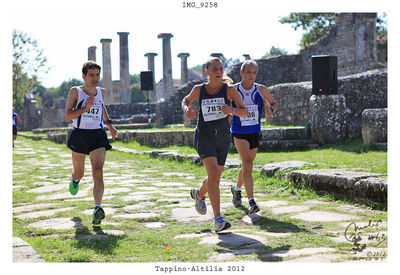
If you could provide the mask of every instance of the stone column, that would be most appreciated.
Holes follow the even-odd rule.
[[[243,55],[245,58],[245,60],[250,60],[251,59],[249,54],[243,54]]]
[[[162,38],[163,58],[163,87],[164,93],[163,98],[168,99],[173,92],[172,66],[171,55],[171,47],[170,40],[173,36],[172,34],[168,33],[162,33],[158,35],[158,38]]]
[[[188,53],[180,53],[179,52],[178,57],[181,58],[181,80],[180,84],[182,85],[186,84],[189,80],[189,76],[187,64],[187,58],[191,55]]]
[[[157,101],[156,87],[155,80],[155,65],[154,58],[159,54],[150,52],[148,54],[147,52],[144,56],[148,58],[148,70],[153,72],[153,90],[151,91],[149,91],[149,99],[151,103],[156,103]]]
[[[129,32],[118,32],[117,34],[119,35],[120,39],[120,103],[126,104],[131,103],[130,88],[129,66],[128,43],[128,38]]]
[[[106,90],[107,90],[107,95],[105,99],[105,104],[108,104],[119,103],[119,101],[115,102],[115,97],[117,93],[114,94],[111,74],[111,60],[110,45],[112,41],[112,39],[101,39],[100,41],[102,44],[102,61],[103,81],[103,85]]]
[[[96,62],[96,46],[92,46],[88,48],[88,60],[91,60]]]

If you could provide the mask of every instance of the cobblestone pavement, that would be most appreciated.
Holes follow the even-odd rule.
[[[256,189],[255,197],[261,209],[258,214],[246,215],[247,199],[243,199],[242,217],[233,223],[231,229],[219,234],[213,233],[211,206],[207,197],[208,212],[203,217],[194,210],[194,203],[189,194],[190,189],[199,185],[200,181],[190,171],[184,172],[165,171],[162,167],[142,168],[133,160],[125,157],[121,159],[106,160],[104,178],[106,185],[103,202],[106,217],[102,224],[104,225],[103,234],[76,234],[69,237],[82,239],[99,238],[107,238],[112,235],[125,236],[132,233],[125,230],[123,225],[131,220],[138,220],[151,231],[158,232],[168,229],[169,221],[178,221],[185,224],[204,223],[210,224],[210,230],[175,235],[174,239],[184,238],[188,239],[197,238],[200,245],[216,247],[208,257],[208,262],[235,261],[341,262],[387,261],[387,221],[370,219],[379,215],[386,218],[386,212],[369,209],[363,206],[316,199],[310,200],[299,200],[295,198],[270,200],[260,189]],[[92,202],[92,185],[90,163],[86,162],[85,177],[77,196],[69,195],[68,185],[71,169],[71,155],[60,145],[47,147],[38,143],[17,141],[13,153],[13,192],[19,194],[18,199],[14,199],[12,212],[14,220],[22,221],[27,227],[41,229],[51,229],[66,235],[65,229],[74,229],[88,226],[87,221],[77,220],[75,216],[76,207],[73,202]],[[14,262],[44,261],[29,244],[29,236],[15,236],[13,240],[13,255]],[[233,183],[222,179],[221,184],[221,205],[222,213],[233,209],[229,188]],[[288,240],[287,245],[277,248],[265,249],[277,239]],[[307,244],[309,240],[321,239],[330,245],[316,246]],[[303,243],[301,248],[296,248],[293,237]],[[300,226],[289,224],[292,219],[299,221]],[[83,214],[90,216],[92,209],[88,208]],[[156,219],[162,215],[168,218],[162,221]],[[19,154],[30,157],[18,159]],[[27,196],[21,199],[21,193]]]

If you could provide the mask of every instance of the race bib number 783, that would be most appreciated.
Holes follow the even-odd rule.
[[[214,98],[212,99],[203,99],[201,103],[202,112],[204,121],[210,121],[217,120],[223,118],[224,118],[228,115],[222,113],[222,107],[225,103],[225,102],[224,98]]]

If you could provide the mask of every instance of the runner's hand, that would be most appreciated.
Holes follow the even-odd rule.
[[[229,114],[233,113],[233,108],[226,104],[223,105],[221,110],[223,114]]]
[[[90,109],[94,102],[95,97],[93,96],[89,96],[88,100],[87,98],[85,109],[87,110]]]
[[[111,124],[109,125],[108,126],[109,130],[112,137],[113,142],[116,138],[117,132],[117,131]]]
[[[185,109],[185,115],[188,119],[192,119],[194,117],[195,113],[195,111],[191,109],[191,106],[187,106]]]

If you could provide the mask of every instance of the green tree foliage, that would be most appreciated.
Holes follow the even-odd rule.
[[[130,79],[131,87],[130,85],[131,97],[131,102],[134,103],[143,102],[147,102],[148,96],[146,91],[142,91],[141,89],[140,76],[139,74],[134,74],[136,75],[130,75]]]
[[[335,22],[336,17],[339,16],[339,13],[290,13],[288,16],[280,18],[279,22],[283,24],[291,24],[293,29],[296,30],[301,27],[304,32],[300,42],[301,49],[305,47],[315,43],[320,39],[326,36],[329,32],[331,27]],[[376,26],[377,37],[387,35],[387,31],[386,14],[382,13],[377,15]]]
[[[301,49],[316,42],[321,38],[326,36],[329,32],[332,24],[334,24],[335,17],[337,16],[337,13],[290,13],[288,16],[280,18],[279,22],[283,24],[291,24],[293,29],[296,30],[301,27],[304,32],[300,42]]]
[[[26,34],[18,30],[14,30],[12,35],[13,53],[13,62],[12,67],[13,73],[12,77],[13,85],[13,105],[18,113],[23,109],[23,107],[25,94],[29,93],[33,93],[37,96],[44,92],[44,88],[41,84],[38,78],[40,74],[47,73],[49,68],[46,66],[47,60],[43,54],[43,50],[39,48],[37,41]]]
[[[80,86],[84,85],[84,82],[81,80],[74,78],[72,78],[67,81],[63,81],[60,86],[51,90],[55,95],[56,98],[61,98],[65,99],[68,97],[68,93],[71,88],[75,86]]]
[[[268,58],[282,55],[286,55],[287,53],[287,51],[278,47],[276,47],[272,46],[269,51],[267,51],[265,55],[261,57],[264,58]]]

